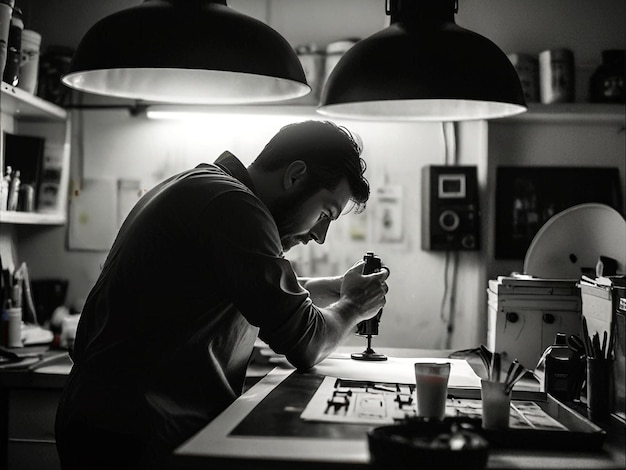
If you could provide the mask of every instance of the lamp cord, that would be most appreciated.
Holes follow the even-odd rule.
[[[266,0],[265,5],[266,3],[266,13],[265,17],[266,21],[265,21],[267,25],[271,26],[272,16],[272,1],[270,0]]]

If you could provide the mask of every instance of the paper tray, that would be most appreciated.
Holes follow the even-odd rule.
[[[600,450],[606,438],[606,432],[601,428],[571,408],[555,399],[552,395],[547,395],[547,400],[543,402],[536,402],[546,413],[567,427],[568,431],[557,431],[530,429],[513,429],[495,431],[483,430],[485,436],[489,441],[491,446],[495,448],[535,449],[556,450]]]

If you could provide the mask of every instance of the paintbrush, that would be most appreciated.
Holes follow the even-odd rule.
[[[510,379],[507,379],[505,390],[506,395],[511,392],[515,384],[525,375],[528,370],[523,366],[520,363],[519,366]]]
[[[491,362],[492,354],[485,346],[481,344],[478,353],[484,365],[485,369],[486,370],[488,379],[490,378],[491,372]]]
[[[583,316],[582,322],[583,336],[582,340],[583,340],[586,352],[587,357],[593,358],[594,357],[594,353],[593,346],[590,335],[589,334],[587,323],[585,318]]]
[[[592,345],[594,353],[594,357],[599,358],[603,357],[602,356],[602,348],[600,344],[600,341],[598,332],[595,332],[593,336],[592,341]]]
[[[604,331],[603,334],[603,339],[601,349],[602,358],[607,358],[607,342],[608,336],[607,331]]]
[[[616,329],[617,324],[614,321],[611,325],[611,330],[609,338],[608,345],[607,358],[612,358],[615,345]]]

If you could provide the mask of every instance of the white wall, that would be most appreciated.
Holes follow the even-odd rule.
[[[393,271],[388,302],[378,344],[401,347],[436,347],[445,345],[444,330],[440,318],[443,297],[444,253],[425,252],[420,249],[421,188],[419,182],[422,165],[444,163],[445,150],[442,124],[341,122],[361,137],[373,196],[367,210],[362,215],[346,214],[332,228],[325,246],[312,246],[289,253],[302,275],[339,273],[344,271],[369,250],[374,250]],[[82,160],[82,179],[138,179],[146,189],[165,177],[201,162],[212,162],[223,150],[230,150],[247,163],[251,162],[269,139],[283,124],[318,116],[282,116],[220,115],[208,122],[193,124],[170,121],[155,121],[140,117],[131,117],[125,110],[104,112],[84,111],[81,118],[74,120],[74,163]],[[46,263],[36,263],[31,267],[33,278],[63,274],[71,278],[68,300],[84,297],[97,278],[105,253],[82,252],[49,249],[62,242],[63,230],[57,229],[42,231],[27,229],[20,237],[20,253],[33,259],[47,259]],[[486,281],[479,252],[462,254],[459,264],[459,311],[454,313],[459,322],[454,342],[469,347],[480,339],[475,319],[483,299],[481,295]],[[377,242],[375,191],[384,184],[401,185],[404,199],[404,238],[396,243]],[[486,167],[486,125],[480,121],[462,127],[472,138],[464,137],[458,163]],[[366,239],[357,241],[351,240],[349,227],[359,218],[365,221]],[[85,143],[83,156],[78,155],[82,139]],[[363,341],[355,338],[357,344]]]

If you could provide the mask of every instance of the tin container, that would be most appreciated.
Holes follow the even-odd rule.
[[[528,102],[539,102],[539,74],[538,59],[533,55],[521,53],[514,53],[507,56],[515,68],[521,83],[525,100]]]
[[[14,4],[14,0],[0,0],[0,79],[3,75],[7,58],[8,41],[11,21]]]
[[[326,83],[333,70],[343,55],[347,51],[359,41],[356,38],[352,39],[346,39],[327,44],[326,51],[323,83]]]
[[[573,51],[566,49],[554,49],[542,51],[539,55],[539,67],[540,97],[541,103],[545,104],[574,102],[575,92],[575,79],[574,58]]]
[[[21,55],[21,36],[24,26],[21,9],[14,7],[12,13],[10,22],[7,46],[6,61],[2,79],[5,82],[13,86],[17,86],[19,81],[19,70]]]
[[[41,40],[41,36],[38,32],[31,30],[23,29],[21,39],[21,52],[18,87],[26,91],[31,94],[35,94],[37,90],[39,67],[39,55]]]
[[[35,191],[33,185],[29,184],[21,184],[19,190],[17,210],[24,212],[35,212]]]
[[[317,102],[320,96],[324,78],[325,54],[314,44],[311,44],[303,46],[299,46],[296,50],[306,76],[307,81],[311,88],[310,98]]]

